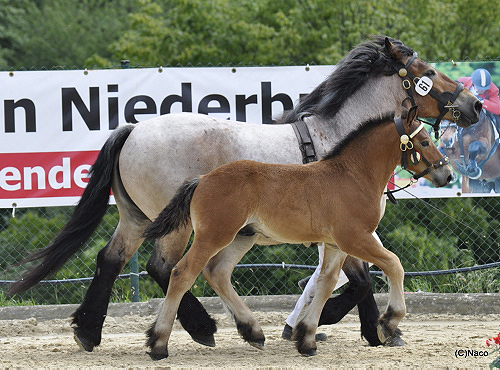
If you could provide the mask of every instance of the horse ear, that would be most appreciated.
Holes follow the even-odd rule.
[[[385,37],[385,47],[387,51],[391,56],[395,57],[395,47],[393,43],[392,43],[388,37]]]
[[[413,106],[409,109],[408,114],[407,120],[407,124],[410,125],[413,120],[417,117],[418,106],[414,105],[416,106]]]

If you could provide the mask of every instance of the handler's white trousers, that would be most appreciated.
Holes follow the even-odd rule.
[[[302,294],[299,298],[294,308],[294,309],[285,321],[289,326],[293,327],[296,325],[298,317],[300,313],[306,304],[309,304],[312,300],[316,291],[316,286],[323,262],[324,256],[324,250],[325,246],[323,242],[322,244],[318,244],[319,262],[313,274],[310,278]],[[343,270],[341,270],[338,281],[334,289],[335,290],[339,288],[345,284],[349,281]],[[383,244],[375,231],[372,235],[373,235],[380,244]],[[372,265],[370,262],[370,266]]]

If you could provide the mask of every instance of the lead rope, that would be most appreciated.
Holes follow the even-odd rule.
[[[406,193],[410,195],[412,197],[424,203],[429,206],[434,210],[448,217],[454,221],[455,222],[469,229],[474,231],[474,229],[470,226],[464,223],[452,216],[450,214],[443,211],[438,208],[427,202],[423,199],[413,194],[407,190],[404,190],[408,187],[406,186],[403,188],[401,188],[395,191],[403,190]],[[399,187],[397,184],[391,182],[391,185],[392,184]]]
[[[393,194],[400,191],[404,190],[411,186],[417,182],[414,178],[412,173],[406,170],[406,171],[412,175],[412,176],[409,183],[403,187],[401,187],[394,182],[389,180],[389,184],[396,186],[398,189],[391,190],[389,189],[382,194],[387,195],[387,196],[390,202],[394,204],[398,204],[398,201]],[[404,170],[401,168],[402,169],[394,173],[394,175],[397,175]]]

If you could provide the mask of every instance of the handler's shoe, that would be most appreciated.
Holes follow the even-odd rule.
[[[282,333],[282,338],[286,340],[291,340],[293,328],[287,324],[286,323]],[[326,341],[328,338],[326,334],[324,333],[317,333],[315,336],[315,340],[318,341]]]

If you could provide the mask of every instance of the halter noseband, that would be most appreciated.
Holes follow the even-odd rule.
[[[406,90],[412,105],[416,105],[411,87],[413,81],[415,87],[415,91],[422,96],[429,94],[438,101],[438,105],[440,113],[433,125],[432,124],[435,133],[436,139],[438,138],[439,126],[440,122],[446,113],[451,109],[454,123],[459,119],[461,113],[454,103],[460,93],[464,88],[463,84],[459,82],[454,92],[446,92],[440,93],[433,88],[433,84],[431,79],[425,76],[421,77],[417,77],[410,72],[409,68],[414,61],[419,56],[415,51],[411,57],[405,65],[398,61],[392,61],[392,66],[401,78],[402,79],[403,87]]]
[[[416,165],[419,161],[418,154],[427,166],[425,170],[418,174],[415,174],[412,176],[415,181],[422,177],[448,164],[450,159],[446,156],[444,156],[434,164],[427,160],[423,154],[417,152],[414,147],[413,142],[410,140],[414,137],[423,129],[425,123],[423,122],[410,135],[406,134],[406,131],[401,117],[396,117],[394,121],[397,130],[400,137],[400,148],[402,152],[402,156],[401,167],[406,170],[408,166],[408,156],[406,155],[406,151],[411,150],[410,156],[413,164]]]

